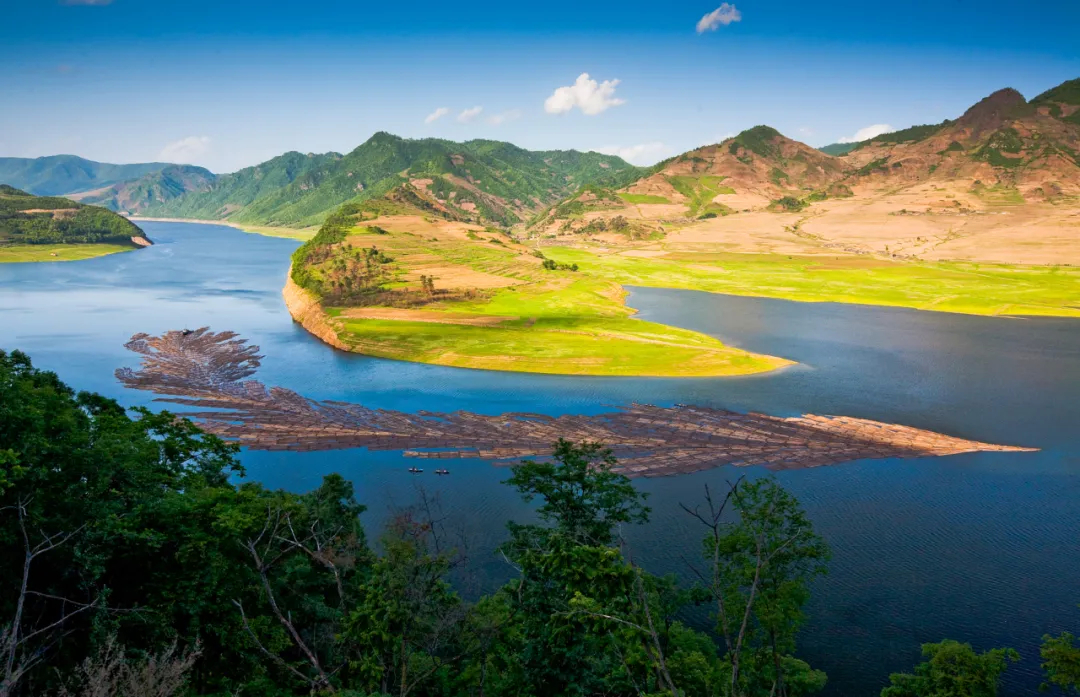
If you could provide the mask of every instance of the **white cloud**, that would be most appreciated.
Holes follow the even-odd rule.
[[[430,124],[449,114],[450,109],[446,107],[438,107],[431,113],[425,117],[424,124]]]
[[[658,161],[669,151],[668,147],[661,142],[651,142],[628,146],[609,146],[593,150],[602,154],[615,155],[633,164],[644,165],[649,165]]]
[[[545,100],[544,107],[548,113],[558,114],[570,111],[576,107],[587,115],[597,115],[611,107],[624,104],[625,100],[614,96],[616,86],[621,82],[617,79],[600,82],[590,79],[588,73],[582,73],[577,79],[573,85],[560,87],[555,90],[552,95]]]
[[[714,31],[721,26],[727,26],[732,23],[741,21],[741,14],[734,5],[724,2],[718,8],[702,17],[696,25],[697,33],[701,34],[707,31]]]
[[[473,121],[483,110],[483,106],[475,106],[475,107],[463,110],[457,117],[457,120],[462,123],[467,123]]]
[[[853,143],[865,141],[895,130],[893,127],[887,124],[875,124],[858,130],[853,136],[841,138],[837,141],[840,143]]]
[[[195,160],[200,158],[210,151],[211,139],[206,136],[190,136],[180,140],[170,143],[163,148],[158,156],[161,161],[183,164],[193,164]]]
[[[522,112],[517,109],[512,109],[490,116],[487,120],[489,124],[496,126],[502,125],[507,122],[516,120],[522,117]]]

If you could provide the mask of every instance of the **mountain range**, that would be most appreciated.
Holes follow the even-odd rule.
[[[506,226],[521,224],[565,233],[583,229],[596,217],[637,216],[645,233],[670,224],[758,210],[793,211],[823,201],[936,182],[1018,203],[1060,201],[1080,194],[1080,79],[1070,80],[1028,101],[1018,91],[1006,88],[990,95],[953,120],[887,133],[862,142],[837,144],[816,149],[786,137],[769,126],[757,126],[719,143],[698,148],[647,168],[635,167],[615,156],[573,151],[528,151],[508,143],[481,139],[460,143],[438,139],[405,139],[380,131],[349,153],[302,154],[294,151],[231,174],[216,175],[200,167],[155,163],[114,166],[65,155],[27,160],[0,158],[0,181],[39,194],[65,194],[78,200],[134,215],[227,220],[238,223],[293,227],[317,225],[342,203],[385,200],[406,201],[448,219]]]

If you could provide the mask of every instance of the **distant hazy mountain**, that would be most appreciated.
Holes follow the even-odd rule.
[[[108,187],[96,189],[86,192],[67,195],[72,199],[83,203],[103,206],[115,211],[126,212],[137,212],[146,208],[163,204],[192,191],[206,191],[212,186],[216,178],[214,174],[204,168],[188,165],[169,165],[160,170],[146,174],[136,179],[121,182]]]
[[[60,197],[39,197],[6,185],[0,185],[0,245],[19,244],[101,243],[134,245],[133,238],[145,238],[143,231],[130,221],[114,212],[95,206],[88,206]]]
[[[282,200],[281,192],[294,183],[297,197],[316,187],[331,174],[333,165],[343,157],[338,153],[314,154],[289,152],[257,165],[233,173],[212,177],[178,197],[162,197],[152,200],[141,199],[132,210],[142,215],[202,219],[219,219],[241,214],[253,203]],[[272,219],[249,214],[243,222],[272,223]]]
[[[149,173],[159,171],[171,165],[167,163],[145,163],[120,165],[96,162],[72,155],[57,155],[37,158],[22,158],[0,157],[0,184],[5,184],[36,195],[51,196],[88,191],[137,178]]]

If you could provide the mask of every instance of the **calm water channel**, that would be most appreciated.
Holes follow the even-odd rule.
[[[121,345],[134,333],[203,326],[234,330],[261,346],[266,358],[257,379],[312,395],[401,410],[573,413],[596,412],[627,402],[684,403],[779,414],[842,414],[922,427],[966,438],[1042,448],[1039,453],[964,455],[937,459],[869,461],[779,474],[782,483],[797,495],[834,551],[829,576],[816,583],[800,654],[830,675],[829,695],[876,695],[888,673],[914,664],[921,643],[948,637],[968,641],[980,649],[1006,645],[1020,649],[1025,661],[1007,673],[1006,694],[1035,694],[1038,683],[1038,640],[1045,633],[1080,629],[1080,320],[994,319],[861,306],[802,303],[654,289],[634,289],[628,301],[642,317],[713,334],[734,345],[799,361],[798,365],[773,374],[735,379],[637,379],[536,376],[424,366],[344,354],[323,345],[291,322],[279,294],[294,241],[251,235],[226,227],[170,223],[144,223],[154,248],[74,263],[0,265],[0,349],[20,348],[77,388],[99,391],[132,406],[151,403],[152,395],[123,390],[112,376],[116,367],[138,363]],[[438,494],[455,527],[464,532],[478,577],[494,583],[509,572],[490,552],[502,538],[504,520],[528,518],[530,510],[500,483],[506,472],[479,461],[454,462],[452,477],[410,477],[399,454],[352,451],[306,454],[245,452],[248,476],[273,486],[306,491],[328,472],[340,472],[355,482],[371,530],[392,508],[412,502],[418,483]],[[699,502],[703,484],[762,471],[727,469],[639,483],[651,495],[652,523],[628,533],[636,556],[655,572],[686,572],[683,558],[696,556],[700,534],[677,504]]]

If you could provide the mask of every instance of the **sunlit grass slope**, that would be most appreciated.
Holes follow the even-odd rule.
[[[401,289],[416,286],[419,275],[434,276],[437,287],[457,296],[453,299],[439,299],[420,308],[369,307],[327,307],[328,314],[335,319],[339,338],[354,351],[368,355],[452,366],[524,372],[610,376],[722,376],[763,372],[789,364],[787,360],[740,351],[704,334],[630,318],[634,311],[624,304],[625,291],[614,281],[565,270],[546,270],[530,251],[499,235],[415,220],[378,220],[371,223],[387,233],[372,232],[372,227],[355,228],[345,242],[353,247],[377,247],[392,258],[395,276],[389,286]],[[473,298],[462,297],[458,290],[478,289]]]
[[[689,289],[728,294],[769,297],[812,302],[860,303],[982,315],[1034,315],[1080,317],[1080,268],[961,263],[904,263],[853,256],[831,257],[675,252],[648,258],[626,256],[616,253],[601,254],[578,249],[556,248],[544,252],[558,262],[578,264],[582,272],[628,285]]]
[[[0,263],[26,262],[63,261],[74,261],[92,258],[114,253],[134,251],[137,247],[126,245],[100,244],[69,244],[39,245],[24,245],[0,246]]]

